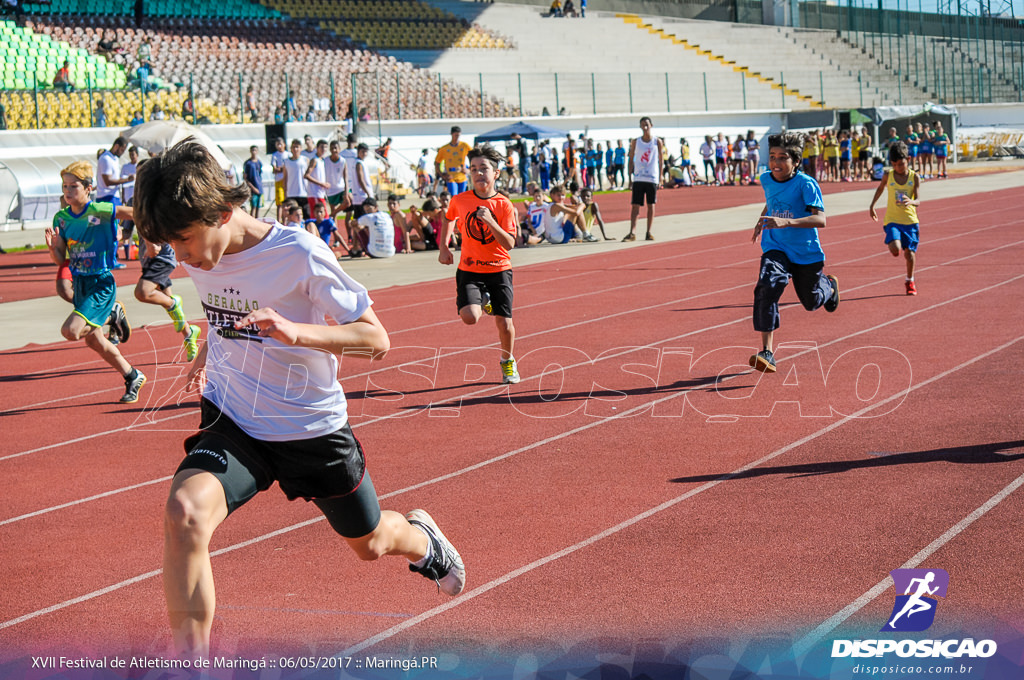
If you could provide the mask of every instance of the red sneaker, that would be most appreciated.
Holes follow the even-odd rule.
[[[905,282],[906,284],[906,294],[909,296],[917,296],[917,290],[914,281],[909,280]]]

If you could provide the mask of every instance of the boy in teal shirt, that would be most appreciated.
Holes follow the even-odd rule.
[[[147,378],[131,365],[102,332],[102,326],[109,318],[116,301],[116,283],[110,271],[117,241],[114,219],[133,219],[132,208],[88,200],[94,169],[87,161],[77,161],[61,171],[63,195],[68,205],[54,216],[53,227],[56,232],[49,245],[54,260],[60,267],[67,259],[73,274],[73,311],[62,325],[61,333],[68,340],[84,340],[89,347],[124,377],[126,389],[120,403],[135,403]],[[125,340],[131,331],[125,318]]]

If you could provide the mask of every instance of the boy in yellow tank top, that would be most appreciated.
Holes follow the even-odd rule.
[[[918,174],[909,167],[909,153],[905,143],[898,142],[889,147],[889,159],[892,167],[883,177],[877,188],[869,208],[869,213],[873,221],[877,221],[875,204],[884,190],[888,189],[888,200],[885,214],[886,222],[884,227],[885,241],[892,255],[898,257],[902,248],[906,263],[906,279],[905,286],[907,295],[917,295],[914,275],[916,260],[916,252],[919,241],[919,226],[916,208],[920,203],[919,191],[920,183]]]

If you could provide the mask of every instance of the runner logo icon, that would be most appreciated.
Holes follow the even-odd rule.
[[[950,577],[944,569],[896,569],[890,572],[893,579],[896,591],[895,602],[887,623],[880,631],[891,631],[914,632],[926,630],[933,624],[938,602],[935,596],[945,598]]]

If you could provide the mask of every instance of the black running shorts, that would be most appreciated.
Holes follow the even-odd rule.
[[[202,399],[200,431],[184,440],[186,456],[177,471],[200,470],[214,474],[224,488],[229,514],[277,481],[289,500],[300,498],[315,502],[328,517],[333,528],[344,537],[357,538],[373,532],[380,520],[380,507],[365,462],[361,447],[347,424],[334,433],[304,440],[268,442],[252,438],[211,402]]]
[[[482,305],[484,290],[489,294],[493,315],[508,318],[512,318],[513,292],[513,277],[511,269],[490,273],[484,273],[472,272],[458,269],[456,273],[457,295],[457,311],[470,304]]]
[[[656,202],[656,196],[658,185],[653,182],[638,181],[632,183],[631,205],[644,206],[646,198],[646,205],[654,205]]]
[[[141,264],[142,271],[141,278],[155,283],[161,290],[165,290],[172,285],[171,275],[176,267],[165,259],[144,257]]]

